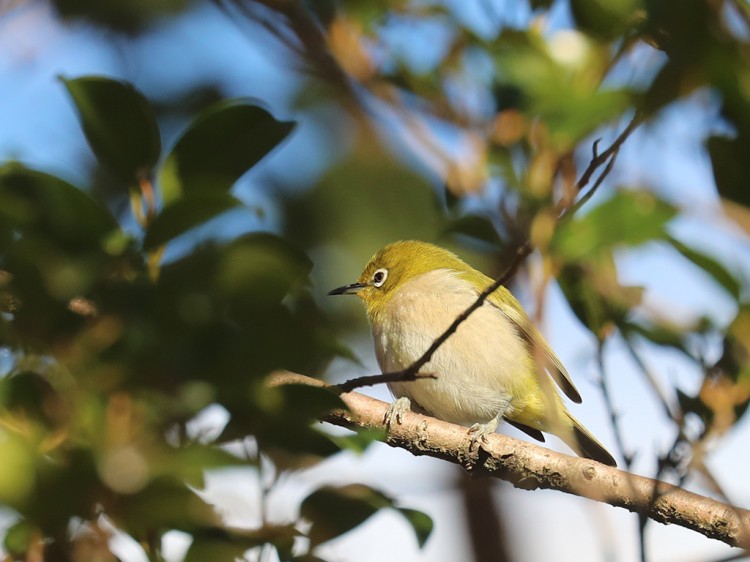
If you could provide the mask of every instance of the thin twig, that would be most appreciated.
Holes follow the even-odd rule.
[[[601,153],[597,152],[598,145],[600,138],[595,141],[593,147],[593,156],[577,183],[577,188],[579,192],[588,184],[596,170],[606,162],[610,161],[611,157],[615,157],[624,142],[642,122],[642,113],[636,112],[626,127],[607,149]],[[591,198],[611,169],[609,167],[604,170],[595,184],[573,207],[571,212],[575,212]]]
[[[680,423],[678,415],[674,412],[669,400],[657,382],[656,378],[648,367],[645,362],[635,348],[632,342],[628,337],[623,338],[627,350],[631,357],[643,374],[654,392],[659,399],[666,414],[673,422]]]
[[[625,469],[630,470],[633,456],[627,453],[619,420],[619,415],[616,410],[609,387],[607,374],[604,363],[603,341],[599,341],[596,355],[597,365],[599,372],[599,384],[606,407],[610,417],[611,425],[612,426],[616,444],[621,455],[625,462]]]

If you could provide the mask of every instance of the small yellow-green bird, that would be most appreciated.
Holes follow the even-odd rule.
[[[544,442],[543,431],[557,435],[577,454],[616,467],[615,459],[594,436],[571,415],[552,384],[552,379],[571,401],[581,403],[581,397],[565,368],[524,312],[520,304],[505,287],[500,287],[457,328],[420,371],[435,377],[388,384],[397,399],[388,410],[386,422],[400,422],[403,412],[411,408],[445,421],[471,426],[472,446],[496,430],[501,418],[535,438]],[[383,373],[403,370],[418,360],[431,345],[477,298],[494,280],[470,266],[453,253],[438,246],[420,241],[398,241],[385,246],[373,256],[356,282],[333,290],[329,295],[356,294],[363,300],[372,329],[378,363]]]

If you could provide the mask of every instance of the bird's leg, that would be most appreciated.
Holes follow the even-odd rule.
[[[389,406],[384,416],[384,422],[388,428],[394,421],[399,424],[401,424],[403,420],[403,416],[405,412],[411,411],[411,401],[406,397],[400,397],[392,403]]]
[[[484,424],[476,423],[470,427],[469,432],[471,439],[469,446],[469,452],[477,449],[481,442],[484,443],[488,443],[488,439],[487,436],[495,432],[501,420],[510,408],[511,398],[503,401],[502,405],[496,416]]]

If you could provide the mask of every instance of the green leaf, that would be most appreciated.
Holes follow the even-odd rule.
[[[218,518],[212,507],[186,484],[170,476],[162,476],[154,479],[144,488],[135,494],[121,495],[120,499],[111,514],[120,525],[124,524],[123,530],[139,537],[156,529],[176,529],[188,532],[214,524]]]
[[[22,559],[28,559],[25,555],[31,546],[31,542],[38,531],[32,524],[27,521],[22,519],[22,520],[14,524],[6,531],[3,543],[7,552],[15,558]]]
[[[667,240],[679,253],[710,276],[736,300],[739,299],[742,288],[739,281],[721,264],[713,258],[694,249],[671,237]]]
[[[294,128],[294,123],[277,121],[267,110],[242,100],[231,100],[217,103],[200,114],[179,139],[166,161],[160,181],[165,201],[169,202],[186,193],[209,190],[228,191],[236,181],[287,137]]]
[[[665,325],[651,322],[635,321],[630,321],[624,320],[618,323],[618,327],[626,337],[636,334],[655,344],[676,349],[690,356],[685,344],[685,333],[689,330],[682,330]]]
[[[459,217],[447,223],[444,230],[444,234],[453,234],[466,236],[491,245],[497,248],[501,248],[505,245],[498,234],[497,230],[488,217],[483,216],[476,214],[467,214]]]
[[[726,199],[745,206],[750,206],[750,191],[747,187],[747,178],[750,172],[747,156],[750,152],[750,146],[740,137],[734,139],[720,136],[713,136],[707,139],[707,148],[710,156],[715,183],[719,194]]]
[[[293,524],[287,525],[265,525],[257,529],[239,529],[224,527],[208,527],[199,529],[193,532],[193,541],[183,562],[224,562],[233,562],[241,557],[244,552],[252,548],[265,544],[272,544],[281,552],[290,552],[296,537],[300,534]]]
[[[287,419],[291,418],[303,421],[312,421],[336,409],[346,409],[346,405],[340,397],[329,389],[302,384],[286,384],[269,388],[263,393],[260,404],[269,414],[282,416]]]
[[[215,191],[202,191],[193,193],[186,197],[173,201],[162,210],[148,226],[143,244],[147,252],[168,242],[190,230],[227,211],[242,206],[242,202],[227,192]]]
[[[434,525],[431,517],[425,513],[417,510],[406,508],[397,508],[397,511],[403,515],[412,527],[416,536],[420,548],[424,547],[432,532]]]
[[[629,316],[630,310],[642,301],[643,288],[635,286],[624,286],[619,282],[615,262],[611,253],[600,253],[593,259],[565,263],[558,276],[558,283],[573,312],[580,320],[600,341],[606,338],[611,332],[612,323],[619,324]]]
[[[382,508],[393,506],[392,500],[377,490],[361,484],[352,484],[341,487],[322,487],[311,494],[302,502],[300,510],[302,516],[312,523],[309,535],[312,548],[345,534],[363,523]]]
[[[631,92],[626,89],[602,88],[600,78],[606,71],[607,62],[610,58],[609,47],[594,41],[583,34],[568,35],[568,39],[575,37],[576,51],[575,58],[558,57],[560,46],[554,43],[555,35],[545,39],[536,31],[525,32],[504,30],[491,49],[497,66],[497,78],[496,91],[507,92],[520,91],[523,102],[523,109],[530,119],[540,119],[548,127],[551,144],[560,151],[568,150],[603,123],[622,114],[631,104]]]
[[[176,13],[186,8],[191,4],[190,0],[139,0],[135,1],[109,0],[53,0],[53,4],[61,16],[83,18],[98,25],[103,25],[118,31],[129,33],[135,33],[141,30],[153,19]]]
[[[615,39],[627,29],[633,26],[637,10],[642,9],[642,0],[572,0],[570,6],[573,15],[580,29],[603,39]]]
[[[149,177],[160,156],[161,150],[160,134],[156,118],[150,105],[144,96],[127,83],[99,76],[88,76],[75,79],[61,78],[76,106],[85,136],[90,146],[100,163],[131,185],[140,179]]]
[[[24,167],[14,162],[0,166],[0,225],[9,228],[17,235],[30,236],[71,249],[101,249],[102,240],[118,229],[117,222],[107,209],[81,190],[60,178]]]
[[[280,301],[295,288],[302,286],[308,282],[308,276],[312,268],[312,263],[306,254],[282,238],[272,234],[259,232],[250,234],[237,239],[227,246],[220,261],[216,278],[217,289],[229,298],[232,303],[242,309],[246,307],[257,307],[260,302],[273,302]]]
[[[552,250],[563,259],[576,260],[612,249],[617,246],[637,246],[652,240],[666,238],[666,225],[676,214],[675,208],[648,192],[621,190],[606,201],[583,215],[561,223],[555,233],[552,243]]]
[[[301,504],[301,515],[312,523],[309,535],[312,548],[340,536],[362,524],[381,509],[392,508],[399,512],[407,521],[414,531],[420,547],[424,546],[433,529],[432,519],[422,512],[412,509],[396,507],[392,498],[381,492],[363,484],[352,484],[340,487],[325,486],[310,494]]]

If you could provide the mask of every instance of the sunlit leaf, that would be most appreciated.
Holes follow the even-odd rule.
[[[32,542],[39,531],[31,524],[27,521],[22,519],[14,524],[6,531],[3,543],[5,550],[11,555],[18,558],[26,558],[24,555],[28,552]]]
[[[547,38],[533,31],[525,32],[505,29],[496,42],[493,53],[497,66],[497,81],[503,92],[518,90],[523,101],[522,109],[532,119],[541,119],[549,129],[552,145],[559,150],[567,150],[601,124],[622,114],[630,106],[631,94],[627,89],[601,88],[601,75],[605,72],[609,54],[608,48],[598,44],[582,33],[572,30],[556,33]],[[516,107],[506,103],[500,108]]]
[[[666,224],[677,214],[675,208],[649,192],[621,190],[606,201],[586,213],[563,223],[556,229],[552,244],[552,250],[566,260],[575,260],[620,246],[636,246],[652,240],[663,239],[666,235]]]
[[[264,109],[243,100],[231,100],[218,103],[201,113],[178,140],[168,157],[160,180],[166,203],[176,199],[183,193],[208,190],[228,191],[236,181],[286,138],[294,128],[294,123],[279,121]]]
[[[62,79],[77,108],[80,120],[89,145],[99,161],[131,185],[140,179],[149,177],[153,168],[160,157],[161,141],[159,129],[153,111],[144,96],[129,84],[118,80],[97,76],[88,76],[75,79]]]

